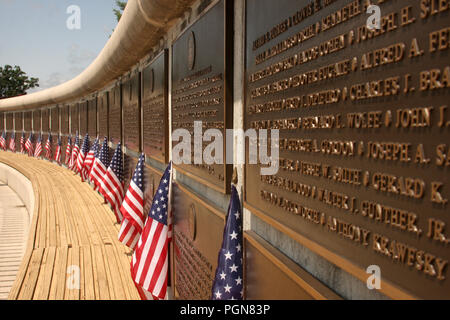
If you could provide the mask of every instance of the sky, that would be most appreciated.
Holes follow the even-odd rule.
[[[112,10],[116,7],[114,0],[0,0],[0,65],[18,65],[28,76],[39,78],[40,87],[27,91],[31,93],[52,87],[72,79],[82,72],[97,56],[105,45],[117,24],[116,18]],[[75,11],[67,12],[67,8],[74,4],[80,8],[80,29],[77,29]],[[67,26],[68,20],[72,30]]]

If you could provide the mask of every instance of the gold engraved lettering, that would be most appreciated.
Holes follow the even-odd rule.
[[[450,0],[420,0],[420,4],[421,12],[420,16],[422,19],[426,19],[431,16],[438,14],[447,10],[450,8]]]
[[[448,27],[430,33],[429,36],[429,52],[434,52],[438,50],[440,51],[447,50],[450,46],[450,28]]]
[[[446,167],[450,166],[450,156],[448,148],[446,144],[439,144],[436,148],[436,155],[437,153],[436,164],[438,166],[442,166]]]
[[[398,177],[393,175],[380,173],[375,173],[372,177],[372,186],[375,190],[389,193],[398,194],[409,197],[413,198],[418,199],[422,198],[425,192],[425,182],[421,179],[417,178],[403,177]]]
[[[395,126],[398,128],[414,128],[431,127],[431,113],[434,107],[425,107],[423,108],[402,109],[398,109],[396,113],[397,117]]]
[[[450,88],[450,66],[446,66],[442,71],[439,69],[434,69],[420,72],[420,90],[423,91],[441,89],[446,88]]]
[[[449,199],[446,199],[441,195],[440,190],[443,186],[444,184],[440,182],[432,182],[431,185],[431,201],[435,203],[444,205],[447,204],[448,200]]]
[[[399,43],[383,48],[379,49],[363,54],[361,60],[361,70],[367,70],[375,68],[380,66],[398,62],[402,60],[404,56],[405,47],[405,43]]]

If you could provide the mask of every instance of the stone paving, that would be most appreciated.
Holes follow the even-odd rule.
[[[25,248],[27,238],[29,223],[29,217],[25,206],[17,194],[5,184],[0,181],[0,300],[6,300],[9,292],[12,286],[21,263]]]

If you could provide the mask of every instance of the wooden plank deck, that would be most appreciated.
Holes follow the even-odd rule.
[[[120,226],[116,223],[114,214],[104,202],[102,197],[70,170],[44,160],[38,160],[24,155],[0,152],[0,161],[24,174],[32,183],[35,195],[35,207],[23,256],[15,280],[9,293],[8,299],[63,300],[103,300],[108,299],[139,300],[139,296],[130,275],[131,250],[119,242],[117,238]],[[15,252],[15,248],[8,247],[0,247],[0,251],[12,248],[11,253]]]

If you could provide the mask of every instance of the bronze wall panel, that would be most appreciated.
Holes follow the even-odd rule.
[[[86,101],[84,101],[79,103],[79,113],[80,123],[79,132],[80,130],[80,135],[84,136],[87,132],[88,128],[88,102]]]
[[[50,116],[50,110],[46,108],[42,109],[41,108],[42,128],[42,132],[49,132],[49,123],[50,119],[49,114]]]
[[[168,150],[169,146],[168,101],[168,50],[164,50],[160,55],[153,60],[154,61],[142,70],[142,98],[143,128],[143,149],[146,155],[163,163],[167,163],[169,154]]]
[[[140,112],[140,74],[137,72],[130,75],[130,78],[122,82],[122,97],[123,119],[123,136],[124,146],[133,151],[138,152],[141,150],[140,145],[140,125],[141,121]]]
[[[88,132],[91,139],[95,139],[97,135],[97,98],[94,98],[88,101],[88,128],[87,132]]]
[[[144,181],[145,185],[144,194],[144,216],[148,215],[149,210],[151,209],[152,201],[160,182],[163,173],[146,164],[145,166]]]
[[[23,130],[23,112],[15,112],[14,115],[15,120],[14,123],[15,131],[18,132],[22,132]]]
[[[174,275],[175,298],[183,300],[207,300],[211,298],[212,283],[214,278],[214,273],[217,267],[217,263],[218,255],[222,242],[225,215],[221,212],[178,184],[174,184],[173,189],[173,207],[175,220],[174,225],[173,275]]]
[[[297,265],[291,260],[252,231],[244,232],[245,272],[245,287],[244,292],[246,300],[289,300],[334,299],[342,299],[340,297],[323,284],[316,279],[305,270]]]
[[[5,121],[4,114],[2,113],[0,113],[0,130],[3,130],[5,125],[4,123]]]
[[[121,99],[120,86],[118,85],[112,89],[109,93],[109,110],[108,114],[109,116],[109,139],[117,143],[121,140],[121,127],[122,123],[121,106]]]
[[[54,107],[50,109],[51,119],[51,132],[56,133],[60,132],[59,117],[59,109],[58,107]]]
[[[27,133],[28,132],[32,131],[32,112],[30,111],[26,112],[24,112],[24,129]]]
[[[73,137],[74,135],[75,137],[76,132],[79,131],[79,107],[77,103],[75,104],[70,105],[70,131]]]
[[[34,110],[33,113],[33,131],[36,132],[40,132],[41,130],[41,111],[40,109],[38,110]]]
[[[65,105],[61,107],[60,108],[61,127],[60,129],[62,134],[69,134],[70,132],[70,107],[67,105]]]
[[[129,185],[133,176],[138,160],[136,158],[126,154],[124,154],[124,190],[128,190]]]
[[[61,156],[61,163],[64,164],[65,164],[66,159],[66,155],[65,153],[67,148],[68,140],[68,136],[64,135],[62,135],[61,138],[62,145]],[[57,142],[57,137],[53,140],[55,141],[54,143],[56,146]]]
[[[245,205],[261,218],[365,282],[365,269],[371,265],[379,265],[383,274],[382,292],[393,297],[450,298],[450,282],[448,274],[450,255],[448,248],[450,235],[444,227],[450,223],[447,200],[450,196],[448,150],[450,114],[444,106],[448,104],[449,47],[443,39],[448,33],[449,10],[431,9],[431,2],[420,2],[388,1],[380,4],[383,19],[380,31],[368,31],[366,24],[368,17],[363,1],[295,1],[247,0],[246,23],[246,92],[245,129],[280,129],[280,168],[276,176],[260,176],[260,165],[246,165]]]
[[[206,165],[203,160],[201,164],[194,164],[194,121],[202,121],[203,132],[209,129],[217,129],[223,134],[224,148],[223,153],[225,158],[225,129],[232,128],[233,110],[232,92],[233,48],[232,36],[233,32],[233,1],[220,1],[184,32],[173,44],[172,95],[172,131],[179,129],[185,129],[192,133],[191,164],[175,166],[178,170],[221,192],[229,192],[231,166],[223,164]],[[208,146],[211,142],[203,142],[202,151]],[[178,144],[174,142],[174,147]]]
[[[14,130],[14,113],[6,113],[6,129],[8,132],[12,132],[10,131]]]
[[[109,136],[108,135],[108,93],[106,92],[99,96],[97,100],[98,116],[98,133],[101,138]]]

